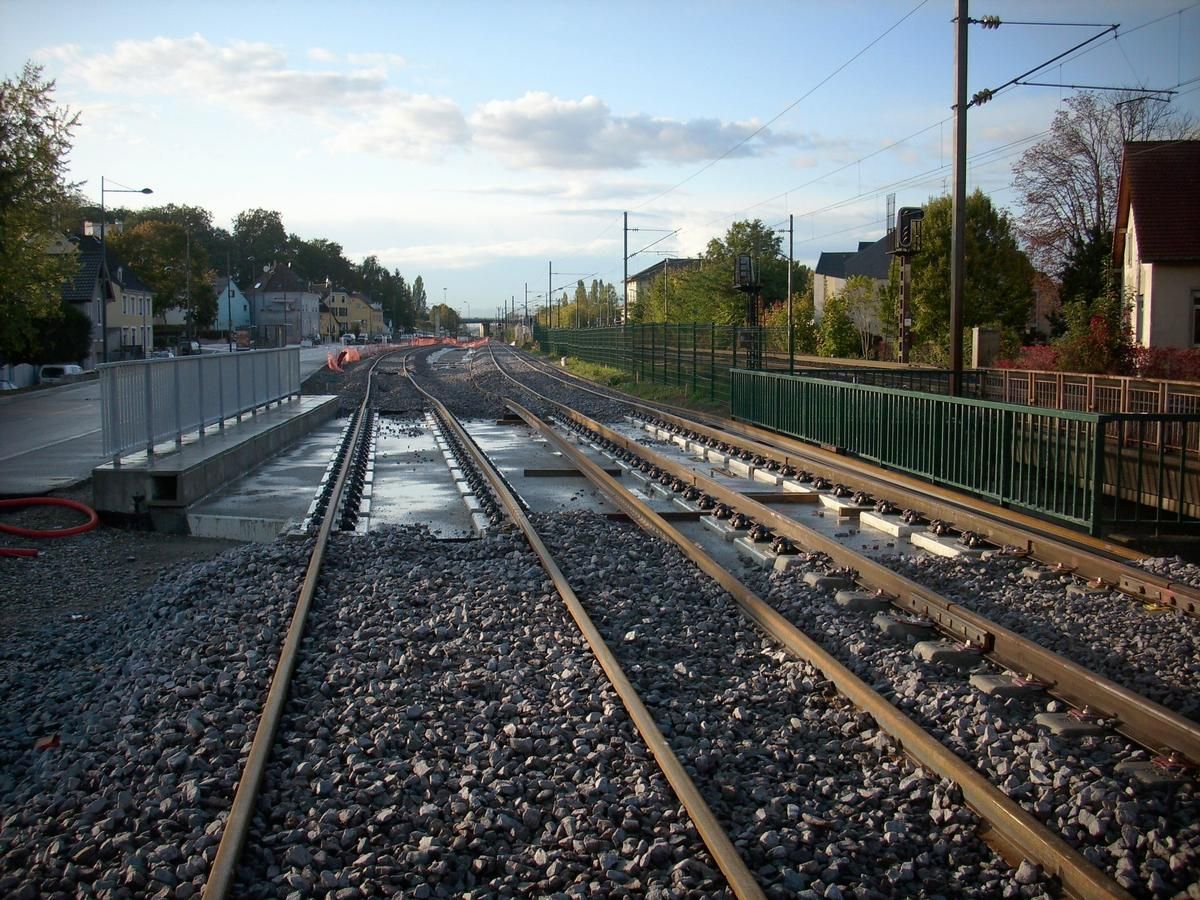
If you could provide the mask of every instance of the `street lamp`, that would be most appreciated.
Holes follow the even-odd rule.
[[[101,264],[107,272],[107,264],[105,234],[105,222],[106,216],[105,193],[134,193],[149,194],[153,193],[152,188],[132,189],[124,188],[112,189],[106,188],[104,176],[101,176],[101,228],[100,232],[101,248]],[[108,362],[108,357],[107,307],[108,297],[101,295],[101,318],[103,362]]]

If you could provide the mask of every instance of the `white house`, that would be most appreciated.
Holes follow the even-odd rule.
[[[217,314],[213,327],[222,331],[230,330],[235,331],[246,328],[252,324],[250,302],[235,282],[229,278],[222,276],[215,279],[214,288],[217,300]]]
[[[1113,264],[1121,270],[1123,293],[1130,301],[1131,328],[1136,344],[1143,347],[1200,348],[1200,140],[1130,142],[1125,145],[1119,187],[1116,227],[1114,231]]]
[[[320,294],[312,289],[285,265],[273,264],[264,270],[247,290],[246,295],[253,323],[257,328],[258,347],[276,347],[299,343],[302,339],[318,337],[320,333]]]

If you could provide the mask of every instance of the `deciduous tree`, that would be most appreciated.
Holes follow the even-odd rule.
[[[46,322],[62,317],[61,285],[78,270],[75,253],[47,253],[62,224],[57,220],[69,188],[64,179],[72,133],[79,116],[53,102],[54,82],[43,80],[41,67],[28,62],[17,79],[0,81],[0,355],[11,362],[33,358]]]
[[[1012,335],[1021,332],[1028,319],[1033,299],[1033,266],[1018,246],[1008,214],[996,209],[986,195],[977,190],[967,197],[966,212],[965,280],[963,319],[964,328],[987,325],[998,327]],[[914,321],[914,356],[924,361],[944,364],[948,360],[950,281],[951,198],[944,196],[927,202],[922,227],[922,248],[912,261],[912,309]]]
[[[193,243],[189,249],[188,233],[183,225],[157,221],[145,221],[120,233],[110,232],[106,239],[113,255],[132,268],[139,278],[154,292],[154,314],[160,315],[172,307],[183,310],[188,321],[201,328],[208,328],[216,318],[217,304],[207,253],[202,246]]]
[[[1014,184],[1020,196],[1019,233],[1038,269],[1059,276],[1067,262],[1073,247],[1088,243],[1089,236],[1112,231],[1115,225],[1118,183],[1125,141],[1180,138],[1196,132],[1195,122],[1172,106],[1141,95],[1122,92],[1105,95],[1083,91],[1068,98],[1053,119],[1048,137],[1026,151],[1014,167]]]

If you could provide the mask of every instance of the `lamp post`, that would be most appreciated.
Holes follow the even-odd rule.
[[[101,263],[107,272],[107,264],[105,234],[105,222],[106,216],[105,193],[134,193],[149,194],[153,193],[151,188],[134,189],[122,188],[114,189],[106,188],[104,175],[101,179],[101,221],[100,225]],[[101,303],[101,322],[103,363],[108,361],[107,305],[109,299],[102,292]]]

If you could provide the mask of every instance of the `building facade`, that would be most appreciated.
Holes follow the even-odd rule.
[[[1125,145],[1118,194],[1117,220],[1114,232],[1113,267],[1121,273],[1122,292],[1129,301],[1130,327],[1135,343],[1142,348],[1200,348],[1200,174],[1200,141],[1136,141]]]

